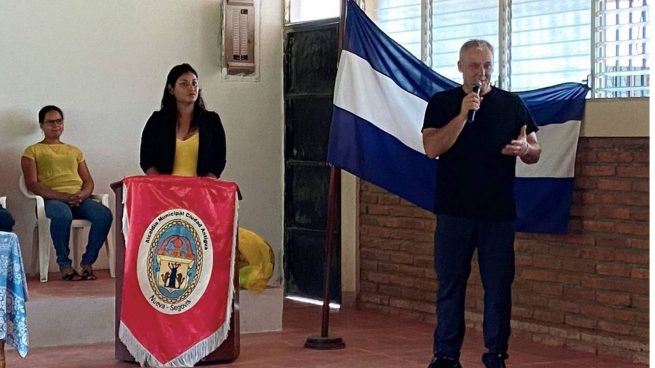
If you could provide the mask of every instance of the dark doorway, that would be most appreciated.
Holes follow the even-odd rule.
[[[285,131],[285,191],[284,242],[285,294],[320,299],[323,295],[323,280],[326,237],[327,203],[330,168],[326,162],[334,86],[338,59],[338,20],[333,19],[292,25],[285,27],[284,73]],[[339,216],[337,214],[335,241],[331,265],[329,294],[331,301],[339,302],[341,298]]]

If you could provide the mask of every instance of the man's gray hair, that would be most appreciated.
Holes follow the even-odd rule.
[[[489,49],[491,52],[493,56],[494,52],[494,48],[493,47],[488,41],[480,39],[473,39],[466,41],[461,47],[459,53],[459,59],[461,60],[464,52],[469,49],[475,48],[477,49],[481,49],[485,47]]]

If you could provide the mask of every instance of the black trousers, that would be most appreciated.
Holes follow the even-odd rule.
[[[436,356],[459,358],[465,332],[465,304],[466,290],[474,251],[478,251],[478,263],[484,291],[484,310],[483,333],[485,345],[487,352],[483,358],[498,357],[506,358],[510,333],[511,303],[511,288],[515,273],[515,257],[513,248],[515,233],[514,221],[492,221],[443,215],[438,215],[435,236],[435,269],[438,277],[437,304],[437,324],[434,334],[434,352]]]

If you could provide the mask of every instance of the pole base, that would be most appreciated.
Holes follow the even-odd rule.
[[[345,344],[341,337],[331,337],[311,336],[306,339],[304,346],[306,348],[321,350],[330,350],[345,349]]]

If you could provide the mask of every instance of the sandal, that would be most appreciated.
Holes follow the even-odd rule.
[[[88,280],[96,280],[97,278],[94,274],[92,269],[89,267],[84,267],[83,272],[81,276],[81,280],[87,281]]]
[[[61,270],[62,276],[62,280],[67,281],[80,281],[80,276],[78,272],[71,268],[67,268],[69,269],[65,269]]]

